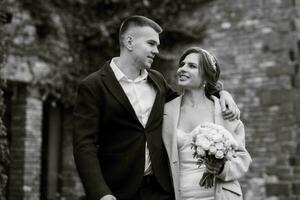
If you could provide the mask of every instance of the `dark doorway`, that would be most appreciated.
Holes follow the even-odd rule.
[[[54,200],[59,198],[60,192],[60,174],[61,168],[60,164],[61,156],[61,151],[62,119],[62,108],[61,104],[60,104],[49,98],[49,99],[45,101],[43,108],[44,112],[43,113],[43,125],[42,148],[42,156],[41,189],[41,200]]]

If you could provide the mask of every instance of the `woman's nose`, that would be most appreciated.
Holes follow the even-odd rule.
[[[180,66],[179,70],[182,71],[186,71],[186,64],[184,64]]]
[[[184,65],[180,67],[179,67],[177,71],[177,73],[183,72],[187,71],[185,69],[185,65]]]

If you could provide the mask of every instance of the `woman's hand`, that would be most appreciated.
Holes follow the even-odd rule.
[[[231,121],[241,118],[240,117],[240,111],[235,102],[233,99],[231,94],[224,90],[223,90],[219,92],[220,96],[220,101],[222,112],[223,117],[226,121],[227,119]]]

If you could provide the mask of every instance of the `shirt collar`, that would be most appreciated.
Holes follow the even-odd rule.
[[[118,81],[123,80],[131,81],[119,68],[116,64],[115,62],[116,62],[117,57],[115,57],[111,60],[110,65]],[[135,80],[132,81],[136,82],[137,82],[147,79],[148,74],[147,70],[143,69],[141,72],[141,73]]]

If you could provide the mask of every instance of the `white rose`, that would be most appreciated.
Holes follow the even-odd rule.
[[[200,132],[203,132],[201,133],[207,137],[210,137],[210,133],[209,129],[204,129]]]
[[[213,137],[213,141],[216,142],[221,142],[222,140],[222,135],[217,133],[218,134],[214,134]]]
[[[210,144],[209,140],[205,139],[203,140],[202,141],[200,146],[205,150],[209,150]]]
[[[205,150],[203,148],[199,147],[198,146],[196,150],[198,155],[202,157],[204,157],[206,154]]]
[[[230,140],[226,140],[224,145],[226,148],[230,148],[232,146],[232,142]]]
[[[217,159],[221,159],[224,158],[224,153],[222,151],[218,150],[215,155],[215,156]]]
[[[211,129],[210,132],[210,134],[214,135],[219,133],[218,132],[216,129]]]
[[[217,142],[215,145],[218,150],[220,150],[224,149],[224,146],[222,142]]]
[[[217,148],[213,145],[211,145],[209,149],[209,151],[211,154],[215,154],[217,152]]]
[[[227,160],[231,160],[233,157],[233,152],[231,150],[227,152],[226,156],[225,156]]]
[[[205,141],[205,138],[201,135],[197,135],[196,138],[195,145],[197,146],[201,146],[201,145],[204,139]]]

